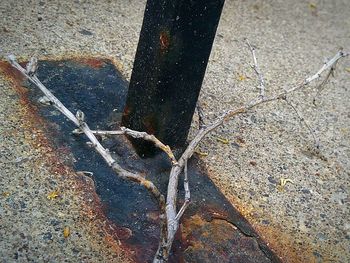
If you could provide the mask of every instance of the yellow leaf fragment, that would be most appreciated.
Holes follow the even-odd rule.
[[[3,197],[7,197],[10,196],[10,192],[3,192],[2,195]]]
[[[346,71],[350,73],[350,67],[344,69],[346,70]]]
[[[281,178],[280,181],[279,185],[277,186],[278,190],[283,191],[286,184],[289,183],[293,183],[293,182],[292,180],[287,178],[285,179],[286,178]]]
[[[205,157],[209,155],[208,154],[207,152],[202,152],[199,150],[195,150],[195,154],[196,153],[201,156]]]
[[[57,198],[58,196],[59,198],[59,192],[57,191],[53,191],[51,192],[47,195],[47,199],[52,200]]]
[[[70,227],[66,226],[65,228],[64,226],[63,233],[64,238],[68,238],[70,235]]]
[[[225,138],[218,137],[216,138],[217,140],[218,141],[224,144],[229,144],[229,140]]]
[[[285,186],[287,183],[293,183],[293,181],[292,180],[287,178],[288,179],[285,179],[281,178],[280,182],[281,186]]]
[[[309,8],[312,9],[316,9],[317,7],[316,3],[314,3],[310,2],[309,4]]]
[[[247,79],[247,77],[245,75],[241,74],[238,75],[238,80],[241,81],[243,81]]]

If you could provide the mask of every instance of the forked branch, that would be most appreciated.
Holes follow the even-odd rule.
[[[323,67],[313,75],[305,79],[301,84],[284,91],[276,96],[266,97],[259,96],[259,98],[241,107],[227,111],[216,119],[211,124],[201,127],[178,161],[178,166],[173,166],[170,173],[167,196],[166,209],[168,228],[168,244],[165,244],[168,251],[164,254],[169,254],[172,242],[179,226],[179,221],[177,219],[176,207],[177,195],[177,189],[179,176],[188,160],[190,159],[199,143],[206,135],[220,126],[225,122],[240,114],[245,113],[254,108],[262,104],[278,100],[283,99],[289,94],[306,87],[312,82],[321,77],[321,74],[328,69],[332,69],[332,66],[341,58],[348,56],[348,54],[340,50],[335,56],[322,66]],[[164,262],[162,261],[154,261],[157,262]]]
[[[313,75],[307,78],[301,83],[282,92],[274,96],[268,97],[265,96],[265,84],[263,76],[258,65],[254,49],[247,40],[247,42],[253,57],[255,71],[258,76],[260,93],[258,98],[240,107],[226,111],[210,124],[204,125],[204,114],[199,106],[198,110],[200,117],[200,128],[194,138],[190,143],[180,158],[176,160],[169,146],[165,145],[154,136],[143,132],[134,131],[123,127],[117,131],[97,131],[91,130],[85,121],[84,114],[80,111],[75,115],[66,108],[40,81],[35,74],[37,66],[35,60],[32,59],[26,70],[17,63],[14,56],[9,56],[10,63],[16,68],[42,91],[45,96],[44,100],[47,104],[51,104],[61,112],[77,126],[75,133],[84,133],[89,139],[91,143],[96,150],[114,170],[118,176],[137,183],[144,186],[157,199],[160,211],[161,225],[161,234],[159,246],[153,262],[167,262],[171,247],[177,231],[179,227],[180,220],[190,202],[190,190],[188,179],[187,163],[193,154],[200,141],[209,133],[227,121],[262,104],[282,99],[286,99],[287,95],[306,87],[312,82],[320,78],[321,74],[327,70],[333,71],[334,67],[338,60],[349,55],[341,50],[331,59],[327,62]],[[139,174],[128,171],[124,169],[117,163],[108,150],[104,148],[96,138],[96,134],[105,135],[127,135],[137,138],[141,138],[152,142],[166,153],[172,162],[172,166],[169,177],[166,202],[163,196],[152,182],[147,180]],[[183,171],[184,176],[185,202],[177,212],[178,183],[179,177]]]
[[[145,132],[141,132],[129,129],[125,127],[120,127],[120,130],[109,131],[97,130],[92,130],[91,132],[95,135],[105,135],[109,136],[118,135],[128,135],[134,138],[140,138],[144,140],[152,142],[155,146],[165,152],[171,161],[173,165],[177,165],[177,161],[171,149],[168,145],[163,144],[160,140],[153,135]],[[79,134],[83,132],[78,128],[78,129],[73,130],[74,135],[75,134]]]

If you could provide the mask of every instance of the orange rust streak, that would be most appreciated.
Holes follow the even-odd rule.
[[[269,227],[258,225],[254,225],[254,227],[264,240],[269,242],[268,244],[271,250],[275,252],[282,260],[283,262],[288,263],[299,263],[308,262],[312,263],[315,262],[315,258],[313,255],[313,248],[309,245],[305,243],[302,247],[298,247],[295,243],[293,246],[293,241],[290,236],[283,232],[283,229],[275,225]]]
[[[84,64],[91,67],[95,69],[98,69],[104,66],[105,64],[105,63],[102,59],[96,58],[79,58],[75,60],[82,64]]]
[[[64,177],[66,176],[74,181],[72,188],[76,190],[83,198],[81,214],[85,224],[88,223],[92,228],[101,230],[105,238],[106,244],[110,245],[117,254],[122,251],[127,254],[128,258],[134,258],[133,248],[127,246],[114,237],[120,236],[125,239],[131,234],[128,230],[117,226],[105,217],[101,202],[95,191],[93,183],[87,183],[84,176],[80,176],[73,171],[71,167],[65,166],[58,154],[57,149],[52,149],[50,141],[44,134],[48,124],[38,113],[37,109],[30,101],[27,96],[29,90],[22,86],[24,79],[23,75],[6,62],[0,60],[0,70],[6,79],[12,83],[15,90],[19,96],[19,100],[23,114],[23,125],[24,133],[31,131],[28,135],[28,143],[35,149],[39,149],[45,160],[51,173],[60,175]],[[91,59],[83,59],[87,63],[91,63],[99,60]],[[32,134],[36,135],[35,140],[33,140]],[[103,66],[98,63],[94,66]],[[72,178],[72,174],[77,175]],[[91,222],[86,222],[86,218]],[[93,233],[93,235],[98,233]]]
[[[160,41],[160,48],[162,52],[163,50],[163,52],[167,50],[168,49],[170,44],[170,40],[168,34],[165,32],[161,32],[160,35],[159,39]]]
[[[143,121],[142,122],[145,128],[145,131],[149,134],[155,134],[156,129],[155,129],[154,125],[155,121],[154,120],[153,115],[148,116],[144,117]]]
[[[185,219],[182,225],[182,238],[186,247],[192,250],[192,251],[196,250],[200,251],[201,250],[208,249],[208,243],[213,242],[218,245],[228,243],[232,238],[232,234],[237,231],[235,227],[231,224],[224,220],[219,219],[215,219],[208,221],[204,218],[197,214]]]
[[[295,263],[314,262],[315,258],[313,254],[314,248],[310,242],[303,242],[303,244],[299,244],[293,237],[285,233],[286,231],[283,226],[273,221],[270,217],[271,225],[269,226],[265,226],[260,223],[260,218],[255,216],[256,212],[260,212],[244,203],[230,192],[220,179],[220,176],[216,174],[216,171],[209,169],[207,171],[208,176],[220,190],[234,207],[247,219],[250,224],[259,235],[264,242],[271,250],[276,255],[285,263]],[[218,218],[226,219],[225,213],[209,209],[207,209],[209,217],[213,219]],[[240,143],[245,144],[244,138],[237,137],[237,141]],[[221,216],[215,216],[212,212],[219,212]]]
[[[5,77],[13,83],[16,85],[14,86],[16,89],[17,91],[17,88],[22,88],[21,85],[24,79],[24,76],[17,70],[12,67],[9,63],[4,61],[0,61],[0,69],[3,73]]]
[[[278,225],[276,222],[272,222],[270,226],[264,226],[260,224],[260,219],[254,217],[251,209],[250,209],[234,196],[224,190],[225,188],[219,186],[220,189],[222,189],[223,193],[230,202],[249,222],[254,229],[264,241],[268,246],[283,262],[288,263],[295,263],[314,262],[313,249],[308,243],[304,243],[302,247],[295,243],[292,237],[288,236],[282,226]],[[211,177],[211,178],[215,178],[215,176]],[[215,184],[217,182],[214,180]]]

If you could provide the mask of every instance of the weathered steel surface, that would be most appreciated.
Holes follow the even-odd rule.
[[[184,146],[188,133],[205,72],[223,5],[225,0],[195,0],[191,1],[185,0],[168,1],[148,0],[131,78],[127,101],[123,117],[123,125],[139,131],[144,131],[156,135],[160,140],[174,148]],[[135,144],[141,154],[147,154],[151,148],[149,143],[137,140]]]
[[[28,103],[34,106],[36,115],[48,121],[41,127],[52,144],[53,148],[60,149],[62,159],[68,167],[72,167],[77,171],[83,170],[93,172],[94,187],[102,205],[94,208],[99,213],[104,213],[109,220],[105,230],[109,236],[120,240],[121,245],[132,251],[136,262],[150,262],[157,248],[159,236],[159,214],[154,201],[144,188],[119,179],[104,162],[101,157],[86,145],[84,136],[71,136],[74,126],[53,108],[40,105],[37,101],[42,94],[34,87],[21,79],[22,85],[29,88],[22,95],[28,97]],[[279,260],[249,224],[247,220],[233,207],[208,177],[198,158],[193,158],[189,163],[189,174],[191,189],[192,203],[184,215],[181,231],[175,240],[170,262],[279,262]],[[80,60],[50,61],[40,61],[38,75],[52,92],[73,112],[79,109],[84,111],[89,125],[94,129],[110,129],[119,125],[127,90],[127,84],[116,70],[111,62],[107,60],[81,59]],[[109,139],[101,138],[107,147],[118,154],[118,158],[125,168],[142,173],[156,184],[162,192],[166,192],[170,165],[166,156],[159,154],[152,158],[144,159],[135,154],[132,147],[124,137]],[[13,77],[19,77],[8,65],[1,64],[6,68],[5,72]],[[180,206],[184,192],[180,181],[179,200]],[[93,192],[90,198],[95,199]],[[78,180],[83,181],[80,174]]]

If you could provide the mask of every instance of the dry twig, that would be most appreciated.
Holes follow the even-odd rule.
[[[184,182],[185,198],[184,203],[177,214],[175,219],[179,221],[183,214],[187,208],[190,202],[190,191],[188,177],[187,160],[184,165]]]
[[[151,142],[157,147],[163,151],[167,154],[172,163],[172,165],[176,165],[177,161],[170,147],[169,146],[164,144],[158,139],[153,135],[149,134],[145,132],[141,132],[129,129],[125,127],[120,127],[120,130],[111,131],[95,130],[91,130],[91,132],[95,135],[124,135],[128,135],[134,138],[141,138],[143,139]],[[76,129],[72,131],[75,134],[79,134],[83,132],[79,129]]]
[[[315,95],[313,101],[313,103],[316,107],[316,98],[319,97],[319,96],[323,90],[331,75],[332,76],[334,77],[334,73],[336,68],[337,62],[335,62],[331,67],[329,71],[324,79],[317,87],[317,91]]]
[[[257,75],[258,76],[259,84],[260,95],[259,96],[260,98],[264,98],[265,96],[265,83],[263,75],[260,70],[257,60],[255,52],[255,48],[251,45],[248,39],[246,39],[247,44],[252,54],[254,64],[252,67]]]
[[[186,162],[193,154],[200,141],[209,133],[221,125],[226,121],[233,118],[237,115],[244,113],[262,104],[263,104],[285,98],[287,94],[297,91],[309,85],[313,81],[319,78],[323,72],[330,68],[340,59],[348,55],[340,50],[334,57],[322,66],[322,68],[313,75],[305,79],[301,84],[291,88],[275,96],[266,98],[260,96],[257,100],[250,102],[239,108],[230,110],[224,113],[210,124],[200,129],[194,138],[189,144],[187,148],[179,159],[178,161],[178,165],[172,167],[170,174],[167,194],[166,209],[168,228],[168,244],[164,244],[163,248],[167,250],[161,255],[168,255],[173,240],[179,226],[179,221],[175,219],[177,215],[176,211],[177,189],[179,176]],[[164,262],[160,260],[154,262]]]
[[[86,123],[84,119],[84,114],[79,110],[75,116],[38,80],[34,73],[30,74],[31,70],[28,72],[17,63],[14,56],[9,56],[10,63],[24,75],[44,93],[46,97],[45,101],[57,108],[60,111],[78,127],[77,133],[82,132],[88,137],[92,145],[96,150],[114,170],[118,176],[138,183],[146,187],[158,201],[161,216],[161,236],[159,246],[153,262],[166,262],[176,233],[179,227],[179,223],[182,216],[189,204],[190,196],[190,188],[188,182],[187,163],[193,154],[200,141],[209,133],[221,125],[226,121],[233,118],[237,115],[244,113],[262,104],[286,98],[287,95],[306,87],[312,82],[320,77],[323,72],[329,69],[332,70],[338,60],[348,55],[344,52],[340,51],[313,75],[305,79],[301,84],[290,88],[274,96],[269,97],[265,97],[265,89],[263,77],[258,66],[254,48],[247,42],[252,52],[254,63],[254,68],[259,78],[260,95],[257,99],[246,104],[236,109],[228,110],[210,124],[204,125],[202,111],[198,110],[200,117],[200,128],[196,135],[178,160],[176,160],[170,148],[159,141],[156,137],[143,132],[139,132],[124,128],[119,131],[92,131]],[[115,135],[127,134],[136,138],[141,138],[151,141],[158,147],[167,153],[172,162],[167,191],[167,198],[165,203],[164,197],[153,183],[147,180],[139,174],[133,173],[124,169],[116,162],[107,149],[102,146],[96,138],[94,134]],[[185,202],[177,213],[177,202],[179,175],[184,171]]]
[[[150,181],[146,179],[138,173],[134,173],[124,169],[120,166],[112,156],[109,151],[110,150],[104,148],[97,139],[85,121],[85,116],[83,112],[79,110],[77,111],[76,116],[65,107],[40,81],[35,74],[30,74],[22,67],[17,63],[16,58],[12,55],[8,56],[10,64],[17,69],[25,76],[42,91],[45,95],[48,101],[64,115],[74,123],[88,138],[92,145],[95,149],[103,158],[106,162],[112,168],[116,175],[124,179],[135,182],[145,187],[155,198],[157,200],[160,211],[161,224],[166,225],[165,203],[165,199],[156,186]],[[161,227],[161,238],[167,234],[162,231],[166,231],[167,228]],[[38,66],[30,66],[29,68],[36,67]]]
[[[294,105],[286,98],[283,100],[291,107],[298,117],[301,123],[305,123],[304,124],[309,131],[312,136],[314,140],[314,145],[317,150],[319,149],[320,145],[319,146],[319,141],[316,136],[314,131],[303,117],[298,111]]]

